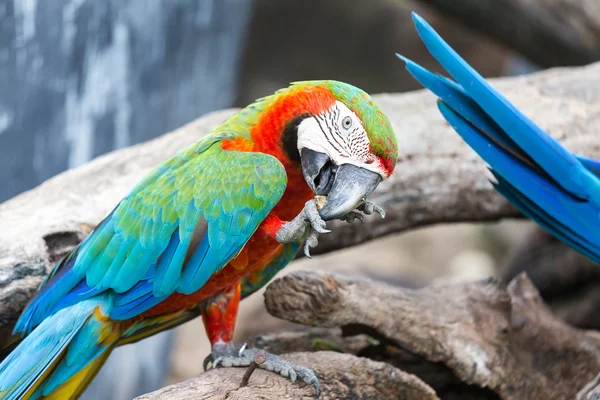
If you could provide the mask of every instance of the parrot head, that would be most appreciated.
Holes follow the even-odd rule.
[[[393,172],[397,159],[397,141],[390,122],[383,112],[367,93],[349,84],[331,80],[294,83],[291,88],[304,88],[314,96],[329,97],[327,93],[315,94],[320,90],[326,90],[332,96],[327,100],[313,98],[309,107],[310,111],[296,118],[292,127],[304,177],[308,185],[316,195],[326,196],[327,202],[320,212],[322,219],[329,220],[340,218],[361,205],[382,180],[387,179]]]

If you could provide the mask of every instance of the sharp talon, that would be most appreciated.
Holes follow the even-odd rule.
[[[326,229],[319,226],[313,226],[313,229],[319,233],[323,234],[325,233],[329,233],[332,231],[327,229]]]
[[[238,356],[241,358],[247,346],[247,343],[244,343],[241,347],[238,353]]]
[[[308,242],[306,242],[304,248],[304,253],[307,258],[311,259],[313,257],[310,254],[310,247]]]
[[[208,364],[212,361],[212,357],[210,354],[204,359],[203,364],[203,371],[206,372],[208,368]]]
[[[381,207],[374,204],[370,202],[364,202],[359,208],[359,210],[363,211],[365,214],[370,215],[377,213],[381,216],[382,219],[385,218],[385,210]]]
[[[319,398],[321,394],[320,384],[319,384],[318,380],[314,382],[313,385],[315,389],[316,394],[316,398]]]
[[[212,369],[216,369],[222,361],[223,359],[223,357],[218,357],[217,359],[213,361],[212,365]]]

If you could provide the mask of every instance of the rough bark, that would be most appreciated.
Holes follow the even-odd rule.
[[[434,391],[415,376],[399,370],[388,364],[346,354],[330,352],[321,352],[317,353],[293,353],[283,357],[311,368],[319,375],[327,378],[321,380],[322,392],[321,399],[343,399],[352,400],[356,399],[391,400],[431,400],[438,399]],[[218,400],[253,400],[264,399],[295,400],[300,399],[315,400],[314,387],[301,384],[293,384],[287,379],[273,373],[258,369],[251,376],[248,386],[240,387],[240,382],[245,371],[241,368],[228,368],[208,371],[197,378],[164,388],[152,393],[139,397],[138,400],[189,400],[193,399]]]
[[[82,239],[153,166],[204,135],[234,111],[226,110],[209,115],[155,140],[104,155],[83,166],[66,172],[0,205],[0,327],[10,327],[40,282],[57,260]],[[354,245],[388,234],[431,223],[461,221],[487,221],[520,215],[489,185],[483,162],[444,121],[435,107],[435,98],[429,93],[422,91],[404,94],[383,94],[376,97],[394,125],[400,145],[399,162],[392,178],[381,185],[371,198],[387,210],[387,219],[368,218],[364,224],[332,223],[332,234],[321,236],[319,245],[312,253],[317,254]],[[597,139],[600,134],[600,63],[586,67],[573,69],[556,69],[529,76],[497,80],[495,84],[520,108],[572,150],[600,158],[600,144]]]
[[[460,382],[493,392],[498,397],[504,399],[572,399],[583,386],[595,377],[600,369],[600,333],[571,328],[548,310],[535,288],[525,275],[518,276],[507,286],[493,279],[457,284],[438,282],[419,290],[396,288],[363,280],[350,279],[332,274],[302,271],[285,276],[273,282],[264,294],[268,311],[276,317],[311,326],[342,328],[345,335],[365,333],[399,350],[395,366],[414,373],[437,390],[444,390],[449,381],[435,381],[436,374],[431,374],[432,365],[443,366]],[[407,362],[409,354],[425,361],[420,370]],[[494,398],[491,393],[479,393],[484,398]]]
[[[420,356],[398,347],[391,341],[370,328],[364,328],[369,334],[355,334],[357,329],[351,329],[332,328],[319,328],[298,332],[285,332],[268,335],[263,335],[249,340],[249,345],[259,348],[274,354],[283,354],[300,351],[311,352],[327,350],[347,353],[390,364],[403,371],[417,376],[433,388],[440,397],[445,400],[463,399],[467,398],[471,400],[484,399],[496,399],[497,395],[492,391],[465,383],[458,379],[448,367],[441,363],[431,362]]]
[[[508,282],[522,272],[526,272],[544,299],[557,315],[569,324],[582,328],[600,330],[600,269],[597,264],[590,260],[540,228],[536,226],[527,235],[524,241],[517,246],[509,255],[501,267],[499,275],[503,281]]]
[[[583,65],[600,59],[600,2],[593,0],[420,0],[424,3],[433,6],[446,16],[452,16],[467,25],[513,48],[542,67],[549,67],[571,65]]]

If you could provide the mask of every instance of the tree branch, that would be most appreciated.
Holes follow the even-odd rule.
[[[367,398],[375,400],[401,399],[408,400],[431,400],[438,399],[433,390],[416,377],[387,364],[351,355],[331,352],[321,352],[317,353],[299,353],[287,354],[284,358],[309,367],[318,375],[326,378],[321,380],[322,399],[354,399]],[[292,384],[289,380],[271,372],[257,369],[250,378],[248,386],[239,387],[245,370],[241,368],[223,368],[209,371],[196,378],[174,385],[166,387],[154,392],[137,398],[137,400],[190,400],[194,399],[217,400],[251,400],[266,399],[295,400],[302,399],[315,400],[314,387],[301,384]]]
[[[582,65],[600,60],[600,3],[594,0],[420,0],[439,10],[442,14],[454,17],[466,25],[490,36],[516,50],[543,68],[558,66]]]
[[[600,268],[597,264],[540,228],[535,226],[511,252],[499,270],[499,275],[504,282],[508,282],[522,272],[526,272],[544,299],[558,316],[566,322],[579,328],[600,330]]]
[[[341,328],[345,335],[366,333],[397,349],[397,356],[388,356],[388,361],[405,371],[414,373],[439,392],[448,389],[449,380],[440,381],[431,373],[432,365],[440,364],[449,369],[454,377],[464,384],[490,390],[503,399],[572,399],[581,388],[594,378],[600,369],[600,335],[596,332],[578,330],[567,325],[548,311],[535,288],[525,275],[518,276],[507,287],[494,279],[465,283],[450,283],[438,282],[419,290],[396,288],[364,280],[350,279],[338,275],[312,271],[299,271],[280,278],[269,285],[265,293],[265,301],[268,311],[276,317],[312,326]],[[416,368],[414,358],[421,358],[425,363]]]
[[[61,174],[37,187],[0,205],[0,326],[9,329],[43,278],[51,269],[55,262],[87,235],[145,173],[157,164],[209,132],[234,111],[226,110],[208,115],[158,139],[107,154],[87,164]],[[387,210],[387,219],[367,218],[364,224],[332,223],[332,234],[322,235],[315,254],[355,245],[384,235],[431,223],[461,221],[489,221],[519,215],[489,184],[483,163],[449,127],[436,109],[434,96],[422,91],[404,94],[385,94],[375,96],[392,121],[400,144],[399,162],[392,179],[381,184],[372,199]],[[497,80],[496,84],[520,108],[572,150],[600,158],[600,79],[600,63],[582,68],[552,70],[529,76]]]

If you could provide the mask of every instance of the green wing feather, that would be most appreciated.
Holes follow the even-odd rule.
[[[234,136],[218,132],[180,153],[157,168],[138,184],[120,204],[91,240],[84,243],[74,268],[85,273],[88,286],[105,289],[109,288],[121,293],[129,291],[149,273],[153,275],[153,293],[155,297],[163,297],[177,291],[188,293],[198,290],[212,274],[224,266],[239,251],[282,196],[287,183],[287,176],[281,163],[273,157],[262,153],[229,151],[221,149],[220,140]],[[197,230],[200,221],[205,228]],[[197,247],[192,249],[189,243],[196,243]],[[193,235],[202,236],[194,241]],[[153,265],[156,271],[152,274]]]

